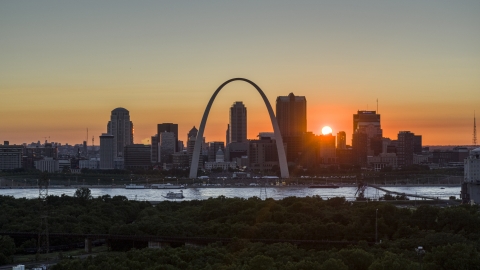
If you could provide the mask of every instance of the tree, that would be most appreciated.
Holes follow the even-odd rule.
[[[88,200],[93,198],[92,197],[91,192],[89,188],[81,187],[83,188],[78,188],[75,192],[74,197],[84,200]]]
[[[11,262],[11,257],[15,252],[15,245],[14,241],[11,237],[7,236],[0,236],[0,265],[3,265]]]

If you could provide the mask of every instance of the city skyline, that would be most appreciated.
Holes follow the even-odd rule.
[[[141,4],[110,2],[57,3],[50,1],[31,3],[14,1],[0,3],[1,28],[0,60],[0,140],[15,144],[35,142],[50,137],[49,141],[74,144],[86,141],[91,146],[91,137],[95,135],[95,144],[99,146],[99,135],[107,132],[105,125],[113,108],[123,107],[130,111],[131,120],[135,125],[135,143],[145,143],[155,134],[158,123],[177,123],[180,140],[185,141],[187,132],[194,126],[198,128],[202,114],[211,95],[222,82],[235,77],[244,77],[258,83],[272,104],[275,98],[292,92],[307,99],[307,130],[319,135],[323,126],[331,126],[334,134],[345,130],[349,145],[352,138],[352,115],[359,110],[375,110],[382,115],[383,136],[394,139],[400,130],[422,135],[424,145],[472,145],[474,111],[479,111],[480,97],[480,63],[479,2],[466,2],[406,1],[391,3],[372,1],[339,3],[323,2],[280,3],[268,1],[240,3],[145,3]],[[243,101],[249,112],[247,139],[254,139],[259,132],[272,131],[267,112],[260,97],[252,87],[239,81],[230,85],[218,96],[205,130],[206,141],[224,141],[228,117],[225,111],[236,101]]]

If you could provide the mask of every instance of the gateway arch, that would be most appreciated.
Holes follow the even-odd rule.
[[[235,78],[228,80],[219,86],[212,96],[204,112],[199,129],[194,147],[191,166],[190,167],[190,178],[196,178],[197,176],[198,166],[201,148],[201,144],[203,140],[197,138],[203,138],[204,130],[209,113],[212,105],[217,95],[223,87],[231,82],[236,81],[243,81],[248,83],[254,87],[258,91],[262,98],[268,111],[270,118],[274,131],[274,133],[279,161],[279,165],[282,178],[289,178],[289,173],[288,168],[283,141],[277,121],[275,115],[269,102],[263,91],[253,82],[247,79],[243,78]]]

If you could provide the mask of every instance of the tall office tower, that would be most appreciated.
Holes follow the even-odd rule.
[[[177,152],[179,151],[178,144],[178,137],[179,139],[178,132],[178,124],[168,123],[157,124],[157,132],[158,136],[163,132],[170,132],[174,133],[175,139],[175,150],[173,151]]]
[[[227,146],[230,142],[230,135],[229,137],[230,131],[230,126],[231,125],[227,124],[226,137],[226,144]]]
[[[159,138],[158,134],[151,136],[151,147],[150,151],[151,155],[151,163],[153,163],[154,164],[159,162]]]
[[[303,96],[295,96],[292,92],[287,96],[278,96],[276,100],[276,116],[282,137],[300,136],[307,131],[306,104],[306,98]]]
[[[410,132],[411,131],[401,131],[398,133],[397,146],[397,164],[400,168],[412,165],[413,163],[413,159],[415,139],[415,134]]]
[[[229,122],[229,143],[238,142],[247,142],[247,112],[246,108],[242,102],[235,102],[230,109]]]
[[[114,136],[110,134],[103,133],[100,137],[100,169],[114,169],[114,155],[115,157],[114,147],[115,143]]]
[[[159,134],[159,143],[160,147],[159,154],[160,158],[159,162],[164,163],[172,163],[172,155],[173,155],[175,151],[176,139],[175,134],[172,132],[166,132],[166,131]]]
[[[422,152],[422,135],[414,135],[414,153],[417,154],[421,154]]]
[[[287,96],[278,96],[276,100],[276,117],[283,140],[287,145],[286,153],[288,162],[298,162],[303,148],[304,148],[302,135],[307,132],[306,103],[306,98],[303,96],[295,96],[292,92]]]
[[[337,149],[346,149],[346,133],[345,131],[341,131],[337,133]]]
[[[382,151],[382,131],[380,123],[380,114],[377,114],[376,111],[359,111],[353,115],[353,126],[352,147],[355,153],[356,163],[362,165],[366,165],[367,161],[367,156],[374,156],[379,155]]]
[[[189,166],[190,166],[192,162],[192,158],[194,150],[196,139],[197,141],[198,130],[194,127],[188,132],[187,137],[187,153],[189,161]],[[202,156],[200,156],[199,161],[199,167],[197,168],[201,168],[204,166],[200,166],[203,164]]]
[[[108,123],[107,128],[107,133],[114,136],[114,143],[113,147],[115,156],[118,157],[122,157],[124,153],[124,147],[127,145],[133,144],[134,140],[133,134],[134,132],[133,124],[130,120],[129,111],[123,108],[117,108],[111,111],[111,119]]]

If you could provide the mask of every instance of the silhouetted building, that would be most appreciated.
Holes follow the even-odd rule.
[[[20,168],[22,167],[22,160],[23,148],[25,148],[21,145],[9,145],[9,141],[5,141],[3,145],[0,145],[0,170],[8,170]]]
[[[178,124],[168,123],[157,124],[157,132],[158,136],[163,132],[171,132],[174,134],[175,140],[175,147],[174,152],[176,152],[180,151],[178,147],[178,137],[179,139],[178,132]]]
[[[35,168],[35,161],[41,160],[47,157],[54,159],[58,159],[58,149],[57,145],[53,145],[52,143],[45,143],[43,147],[39,144],[37,144],[33,147],[27,147],[23,149],[22,166],[22,167],[27,169],[31,169]]]
[[[159,137],[157,133],[156,135],[152,136],[151,137],[151,163],[155,164],[159,162]]]
[[[303,96],[295,96],[292,92],[287,96],[278,96],[276,100],[276,116],[282,137],[298,136],[302,136],[307,130],[307,122],[306,107],[307,109],[306,98]]]
[[[367,156],[374,156],[379,155],[382,151],[383,146],[382,143],[382,131],[380,123],[380,115],[375,112],[377,111],[359,111],[353,115],[353,124],[352,147],[354,152],[355,158],[355,163],[363,166],[367,166]]]
[[[114,136],[114,142],[113,149],[115,157],[122,157],[123,155],[124,147],[134,143],[134,134],[133,124],[130,119],[129,111],[123,108],[117,108],[111,111],[111,119],[108,123],[107,128],[107,133]]]
[[[130,145],[126,145],[124,150],[125,154],[124,159],[124,165],[125,169],[148,169],[151,165],[151,159],[150,146],[141,144],[134,144]]]
[[[337,148],[340,149],[345,149],[346,147],[346,133],[345,131],[341,131],[337,133]]]
[[[247,110],[243,103],[244,102],[235,102],[230,109],[229,118],[229,143],[238,142],[242,142],[247,143]]]
[[[332,164],[336,163],[336,155],[335,138],[336,137],[331,134],[327,134],[325,135],[321,135],[317,136],[319,140],[320,145],[319,162],[319,163],[324,164]]]
[[[448,166],[449,163],[457,163],[462,162],[469,156],[469,152],[468,148],[462,147],[454,147],[453,149],[449,150],[436,150],[432,152],[432,163],[435,163],[440,165],[441,166]]]
[[[187,154],[189,159],[189,163],[187,164],[191,164],[194,150],[195,144],[197,139],[198,131],[195,126],[188,132],[187,137]],[[202,168],[203,166],[203,157],[204,156],[200,155],[198,166],[198,168]]]
[[[401,169],[402,168],[413,165],[414,143],[414,139],[415,135],[409,131],[401,131],[398,133],[397,146],[397,157],[398,165]]]
[[[159,152],[160,158],[159,162],[162,163],[172,163],[172,156],[175,151],[175,147],[176,141],[175,134],[172,132],[163,132],[159,134],[159,142],[160,148]]]
[[[288,162],[299,163],[302,158],[302,152],[304,147],[302,139],[305,132],[307,132],[307,128],[306,107],[307,109],[306,98],[303,96],[295,96],[292,92],[287,96],[278,96],[276,100],[276,116],[279,127],[284,143],[287,145],[286,153]]]
[[[414,142],[413,140],[414,146],[414,153],[417,154],[421,154],[422,152],[422,136],[420,135],[415,135],[414,138]]]
[[[115,158],[114,149],[114,136],[110,134],[105,134],[105,133],[100,136],[100,169],[114,169],[114,156]]]
[[[254,171],[265,172],[272,172],[274,167],[274,166],[279,167],[278,158],[278,154],[276,145],[276,141],[269,137],[260,137],[260,140],[249,140],[248,149],[249,168]]]

